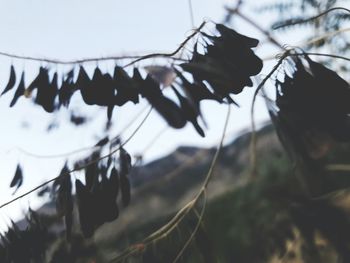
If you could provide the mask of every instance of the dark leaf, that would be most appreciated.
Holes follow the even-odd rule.
[[[128,174],[132,165],[131,164],[131,157],[129,153],[122,147],[120,149],[120,173],[123,174]]]
[[[89,190],[82,183],[80,180],[76,180],[75,184],[76,190],[77,199],[79,216],[80,225],[83,235],[88,238],[92,236],[93,235],[96,228],[95,225],[96,219],[96,215],[94,211],[93,213],[94,205],[93,207],[94,202],[93,197]]]
[[[13,193],[14,195],[21,186],[23,182],[23,174],[21,166],[18,164],[13,178],[10,184],[10,186],[11,188],[16,187],[15,191]]]
[[[91,105],[95,104],[95,100],[93,91],[90,78],[89,77],[85,70],[81,65],[80,68],[78,76],[76,83],[77,88],[80,89],[81,95],[84,101],[87,105]]]
[[[44,81],[47,81],[46,77],[43,77],[42,81],[38,86],[38,91],[37,96],[35,102],[43,107],[46,112],[52,113],[55,109],[55,99],[58,93],[57,78],[57,73],[55,73],[51,82],[45,84]]]
[[[139,102],[139,92],[137,88],[137,82],[133,79],[135,78],[130,78],[123,68],[116,66],[114,70],[113,78],[114,82],[114,86],[116,90],[116,94],[113,101],[114,101],[114,105],[122,106],[123,105],[127,102],[129,101],[134,103],[135,104]]]
[[[95,146],[101,147],[106,145],[109,141],[109,137],[107,135],[106,137],[102,139],[97,143],[96,144]]]
[[[56,180],[55,185],[57,189],[56,204],[57,211],[59,215],[65,215],[72,212],[73,207],[72,196],[72,185],[70,177],[69,170],[66,164],[65,164],[60,173],[60,177]]]
[[[168,98],[163,95],[158,84],[149,74],[144,81],[137,70],[134,70],[134,79],[136,75],[136,77],[138,82],[139,88],[141,95],[147,99],[150,103],[167,122],[171,126],[175,128],[181,128],[185,126],[186,122],[186,117],[182,116],[182,112],[178,105]]]
[[[217,24],[216,27],[220,34],[223,39],[230,42],[235,45],[238,43],[247,47],[252,48],[257,46],[259,42],[257,39],[251,38],[244,35],[240,34],[234,30],[231,29],[222,24]]]
[[[188,100],[177,91],[175,87],[171,86],[174,91],[180,102],[181,108],[183,112],[183,114],[187,119],[187,120],[191,122],[199,134],[203,137],[205,137],[204,131],[203,130],[198,123],[197,118],[199,117],[200,113],[199,105],[198,104],[190,103],[189,100]]]
[[[186,94],[193,102],[193,103],[198,103],[202,100],[215,100],[221,103],[222,101],[219,97],[215,95],[206,87],[204,83],[200,82],[199,83],[194,81],[194,83],[190,83],[180,72],[176,70],[177,76],[181,79],[182,83],[182,87]]]
[[[5,94],[6,93],[11,90],[14,86],[16,82],[16,73],[13,65],[11,65],[10,74],[9,80],[8,83],[5,88],[2,92],[1,95]]]
[[[120,180],[121,194],[122,202],[124,206],[125,207],[129,205],[131,197],[131,191],[130,182],[126,174],[122,173],[120,173]]]
[[[87,118],[83,116],[77,115],[72,112],[70,116],[70,122],[77,126],[79,126],[85,124],[87,120]]]
[[[113,105],[113,98],[115,95],[115,91],[114,82],[112,78],[109,74],[102,74],[98,69],[97,73],[95,69],[95,73],[92,82],[92,87],[95,91],[95,104],[99,105],[100,106],[106,106]]]
[[[25,78],[25,74],[26,73],[22,72],[21,79],[19,84],[17,88],[13,98],[10,104],[10,107],[13,107],[16,103],[19,97],[23,96],[25,91],[25,84],[24,80]]]
[[[85,169],[85,179],[86,187],[90,190],[91,190],[95,182],[98,181],[99,172],[99,168],[96,162],[95,163],[89,164]]]
[[[72,96],[77,89],[73,79],[74,75],[74,69],[73,69],[68,73],[66,78],[62,80],[62,84],[60,89],[59,90],[59,101],[60,105],[62,105],[66,107],[68,107],[69,104]]]
[[[108,222],[110,222],[118,218],[119,212],[119,210],[117,204],[117,197],[119,189],[119,180],[118,171],[113,167],[110,174],[110,178],[109,179],[106,177],[102,177],[100,189],[102,197],[102,205],[101,203],[103,218],[103,223]]]
[[[43,67],[40,67],[39,73],[38,75],[32,82],[28,87],[25,93],[27,97],[30,97],[31,94],[34,89],[42,90],[49,86],[49,80],[48,69]]]

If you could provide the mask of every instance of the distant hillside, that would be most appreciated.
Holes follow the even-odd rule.
[[[141,225],[146,225],[150,222],[156,221],[160,218],[164,218],[178,210],[195,196],[202,184],[208,170],[216,149],[205,149],[189,147],[179,147],[176,151],[169,155],[146,165],[138,168],[133,173],[131,177],[134,185],[132,196],[132,203],[126,210],[122,211],[119,219],[109,224],[102,226],[96,234],[95,239],[96,243],[101,244],[108,244],[113,242],[119,249],[123,238],[129,235],[129,231]],[[223,195],[246,183],[249,170],[249,153],[250,133],[245,133],[234,140],[223,148],[217,163],[214,173],[213,179],[210,183],[208,192],[210,200]],[[282,157],[282,149],[272,126],[269,125],[260,130],[258,144],[259,156],[268,156],[270,155]],[[111,256],[117,253],[116,248]]]

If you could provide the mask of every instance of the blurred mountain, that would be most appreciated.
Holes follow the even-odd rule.
[[[120,205],[120,215],[118,219],[99,228],[95,234],[93,241],[96,245],[100,262],[106,262],[120,253],[120,249],[140,240],[166,222],[170,216],[180,209],[196,195],[203,183],[216,150],[212,148],[200,148],[185,146],[181,146],[172,153],[164,157],[147,164],[133,168],[130,177],[132,185],[132,200],[130,206],[125,209]],[[224,146],[221,152],[215,168],[213,177],[208,187],[209,209],[221,208],[229,214],[230,206],[234,205],[235,199],[228,201],[226,195],[230,195],[247,184],[250,170],[249,161],[250,150],[249,149],[251,132],[245,132]],[[261,173],[269,173],[269,165],[280,165],[285,170],[289,169],[281,146],[272,126],[268,124],[258,132],[258,142],[257,146]],[[47,203],[40,208],[37,212],[48,217],[55,215],[55,204]],[[50,221],[49,230],[56,233],[64,232],[63,221],[59,219]],[[221,227],[227,227],[228,221]],[[76,226],[74,232],[80,232]],[[218,219],[225,216],[218,214]],[[222,199],[226,202],[217,202]],[[23,228],[24,222],[20,222]],[[65,235],[61,234],[63,240]]]

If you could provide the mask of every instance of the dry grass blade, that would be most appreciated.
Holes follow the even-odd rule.
[[[173,262],[174,263],[178,262],[185,251],[192,241],[196,234],[202,222],[206,206],[207,200],[206,192],[205,190],[201,193],[203,193],[204,203],[200,214],[196,213],[198,220],[196,225],[190,236],[180,251],[177,255]]]

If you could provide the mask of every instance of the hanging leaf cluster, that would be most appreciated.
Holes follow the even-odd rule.
[[[276,103],[283,118],[292,122],[294,127],[304,134],[308,131],[316,130],[321,131],[327,134],[337,141],[344,141],[346,142],[350,140],[350,103],[350,88],[348,83],[335,72],[305,56],[305,59],[293,59],[294,71],[291,77],[286,74],[283,82],[276,80],[277,96]]]
[[[232,30],[221,24],[217,24],[216,28],[220,35],[214,36],[201,32],[207,43],[204,54],[199,53],[196,46],[191,59],[186,63],[181,64],[180,68],[176,69],[177,65],[171,67],[149,66],[144,69],[149,73],[143,78],[138,68],[134,68],[132,77],[127,73],[123,67],[115,66],[113,74],[103,73],[100,68],[96,67],[91,78],[87,73],[84,67],[80,66],[78,70],[73,67],[69,72],[61,77],[54,71],[52,78],[49,68],[42,66],[36,78],[26,88],[24,80],[25,73],[23,72],[16,89],[17,77],[13,66],[11,66],[9,80],[1,95],[5,94],[15,88],[15,92],[10,107],[14,106],[20,97],[24,96],[28,98],[35,96],[32,100],[46,111],[51,113],[63,106],[68,107],[73,94],[79,91],[85,104],[107,107],[108,120],[112,118],[114,106],[122,106],[128,102],[139,103],[140,97],[145,98],[173,128],[183,128],[187,122],[191,122],[200,135],[204,137],[204,132],[197,120],[200,115],[199,102],[206,99],[215,100],[221,103],[226,99],[229,103],[234,101],[229,94],[239,94],[245,86],[252,86],[251,76],[258,74],[262,67],[262,62],[251,49],[257,46],[258,40],[244,36]],[[176,83],[172,88],[179,102],[176,102],[164,95],[161,88]],[[184,76],[186,72],[192,74],[194,80],[189,80]],[[175,81],[176,77],[180,81]]]
[[[195,81],[198,83],[208,82],[213,90],[215,95],[222,99],[226,98],[230,102],[234,102],[229,94],[239,94],[247,86],[251,87],[253,84],[250,77],[258,74],[261,70],[263,66],[262,60],[253,53],[252,49],[258,45],[259,40],[242,35],[231,29],[221,24],[217,24],[216,27],[221,36],[212,36],[207,34],[203,34],[211,44],[207,44],[205,54],[199,54],[195,48],[193,56],[189,62],[181,65],[184,70],[191,73]]]
[[[68,241],[71,241],[74,218],[74,206],[77,205],[77,209],[81,231],[84,237],[90,237],[94,234],[95,230],[106,222],[110,222],[118,218],[119,214],[118,199],[120,199],[120,203],[125,207],[129,205],[131,198],[131,188],[130,181],[128,177],[131,167],[131,157],[123,147],[119,145],[119,158],[115,158],[112,154],[106,161],[101,158],[101,150],[109,141],[108,137],[100,140],[96,145],[102,148],[95,151],[87,157],[75,163],[74,168],[79,170],[84,166],[84,180],[75,179],[75,187],[76,193],[73,197],[72,181],[67,163],[63,167],[60,174],[54,182],[51,187],[47,186],[42,188],[42,190],[38,192],[38,196],[43,196],[48,193],[55,203],[56,207],[57,215],[64,218],[66,229],[66,237]],[[113,143],[120,143],[120,139]]]
[[[11,227],[3,234],[1,234],[0,241],[0,262],[7,263],[33,263],[31,262],[40,263],[45,262],[45,255],[47,246],[48,234],[47,229],[43,225],[40,220],[39,216],[34,211],[30,209],[28,214],[26,218],[28,225],[25,230],[21,230],[13,221]]]
[[[80,224],[82,232],[85,237],[91,237],[97,228],[106,222],[110,222],[118,218],[119,212],[117,201],[120,191],[121,193],[121,199],[124,206],[128,205],[130,201],[130,184],[127,175],[131,166],[131,159],[124,149],[121,149],[120,154],[120,165],[119,172],[110,158],[108,162],[102,165],[94,164],[87,166],[85,173],[85,185],[79,179],[75,182]]]

